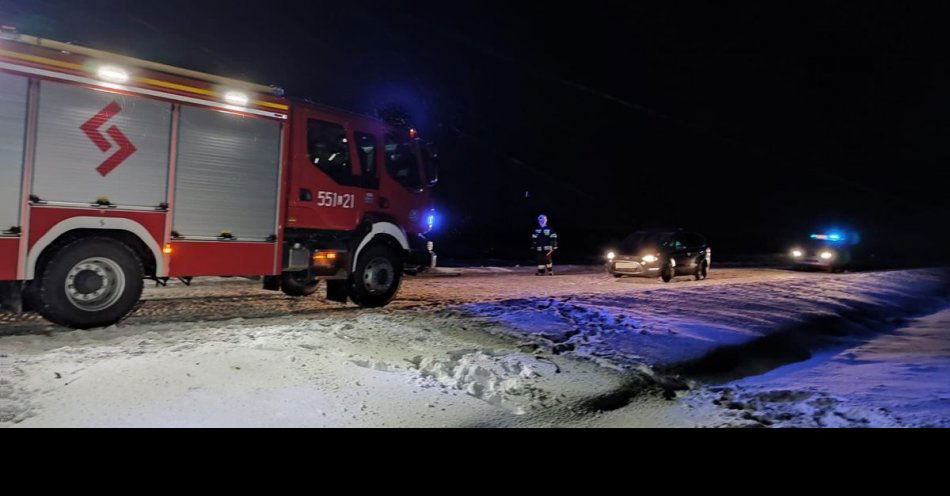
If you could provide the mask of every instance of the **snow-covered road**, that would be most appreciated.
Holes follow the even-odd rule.
[[[702,283],[683,278],[669,285],[646,279],[614,279],[593,268],[577,267],[540,279],[521,269],[469,269],[433,277],[407,279],[397,301],[385,309],[363,310],[314,298],[294,299],[259,289],[259,283],[238,279],[197,280],[189,289],[180,284],[147,289],[144,302],[123,324],[105,329],[71,332],[30,316],[0,315],[0,426],[638,426],[801,425],[810,401],[849,405],[849,414],[830,406],[824,413],[845,425],[942,425],[950,415],[946,384],[948,332],[946,317],[932,317],[919,340],[907,319],[938,312],[948,304],[948,273],[942,269],[838,275],[798,273],[767,269],[719,269]],[[812,348],[861,357],[872,352],[862,346],[886,350],[894,365],[877,367],[873,385],[846,387],[855,377],[847,362],[818,354],[774,384],[747,382],[770,376],[748,377],[809,356]],[[875,405],[888,399],[887,386],[919,382],[914,396],[932,395],[932,402],[890,402],[883,413]],[[773,396],[800,409],[772,414],[768,401],[776,389],[808,393]],[[839,377],[824,385],[816,377]],[[900,337],[883,345],[877,339]]]

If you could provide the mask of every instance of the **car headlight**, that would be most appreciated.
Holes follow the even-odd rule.
[[[791,253],[793,257],[799,258],[803,256],[803,252],[801,250],[795,249],[797,250],[793,250]]]
[[[642,256],[642,261],[646,263],[652,263],[657,261],[657,257],[653,255],[647,255],[643,257]]]
[[[614,252],[608,252],[606,256],[608,260],[610,260],[612,261],[615,257],[616,256]]]
[[[833,253],[829,251],[825,251],[820,253],[820,257],[825,260],[829,260],[834,257]]]

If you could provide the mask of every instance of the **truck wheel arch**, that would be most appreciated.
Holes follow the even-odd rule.
[[[367,234],[362,239],[355,251],[351,263],[351,270],[355,270],[360,253],[372,242],[387,242],[394,243],[400,247],[403,251],[408,252],[410,248],[407,236],[403,230],[395,224],[390,222],[374,222],[368,234]]]
[[[49,248],[71,233],[79,231],[119,232],[130,235],[142,243],[151,254],[154,261],[155,277],[163,277],[167,275],[167,268],[165,258],[159,245],[143,225],[130,219],[81,216],[66,219],[53,226],[31,247],[27,257],[25,278],[32,281],[35,277],[36,269],[41,256]]]

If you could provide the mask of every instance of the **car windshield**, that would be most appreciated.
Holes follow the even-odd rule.
[[[621,244],[620,248],[622,253],[632,255],[638,255],[641,251],[650,250],[657,250],[665,243],[671,239],[671,233],[665,232],[637,232],[628,236]]]

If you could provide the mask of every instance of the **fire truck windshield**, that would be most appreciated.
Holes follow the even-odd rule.
[[[385,154],[387,173],[408,190],[415,191],[422,189],[423,185],[421,166],[419,159],[420,155],[418,147],[413,141],[401,140],[391,134],[386,137]]]

